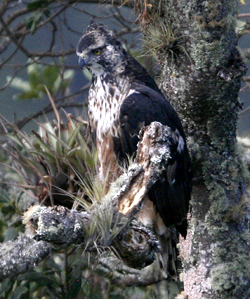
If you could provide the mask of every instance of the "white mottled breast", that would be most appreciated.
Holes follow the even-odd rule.
[[[117,78],[115,83],[104,81],[98,75],[96,82],[91,87],[89,93],[89,100],[88,107],[89,119],[92,132],[95,132],[97,149],[99,160],[100,161],[99,176],[103,182],[107,180],[110,182],[119,175],[119,167],[114,149],[114,142],[113,137],[118,137],[119,139],[120,131],[119,120],[120,108],[125,98],[135,91],[130,89],[130,84],[128,79]]]
[[[108,83],[104,80],[101,80],[99,75],[95,84],[91,86],[89,93],[89,97],[88,110],[90,123],[92,130],[96,130],[96,136],[97,140],[102,141],[104,135],[110,132],[112,136],[118,137],[119,131],[118,127],[118,123],[120,107],[125,98],[131,93],[129,84],[130,85],[128,80],[119,78],[116,83],[115,86],[110,83]]]

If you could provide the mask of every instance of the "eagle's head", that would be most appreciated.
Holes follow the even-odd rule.
[[[77,47],[76,52],[79,57],[79,63],[81,67],[87,67],[90,72],[94,75],[101,75],[105,72],[106,73],[122,72],[124,69],[123,65],[124,61],[125,50],[122,48],[121,44],[117,39],[114,33],[105,26],[105,25],[92,22],[87,28],[83,35],[79,41]]]

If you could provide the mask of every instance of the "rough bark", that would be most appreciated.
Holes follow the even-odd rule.
[[[181,241],[181,251],[184,268],[184,282],[185,292],[188,297],[197,299],[202,298],[249,298],[250,267],[249,244],[250,237],[249,224],[249,202],[245,189],[245,177],[246,171],[243,166],[237,149],[236,134],[239,107],[238,96],[240,85],[240,80],[245,71],[245,67],[241,60],[237,48],[237,41],[235,33],[235,16],[237,12],[237,0],[210,0],[206,1],[198,0],[166,0],[149,2],[145,7],[144,2],[137,1],[137,6],[145,37],[145,41],[161,63],[161,86],[182,119],[188,137],[190,150],[193,159],[194,169],[194,182],[191,217],[187,239]]]

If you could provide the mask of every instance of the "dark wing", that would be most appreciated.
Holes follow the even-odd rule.
[[[136,153],[137,145],[139,140],[138,135],[141,128],[148,125],[153,121],[157,121],[164,125],[168,125],[172,131],[172,136],[170,149],[171,151],[171,158],[168,166],[161,177],[150,190],[148,194],[149,198],[153,201],[158,211],[166,226],[176,225],[178,231],[185,237],[187,228],[186,217],[191,190],[189,167],[189,158],[185,140],[185,137],[181,123],[175,111],[162,94],[146,86],[141,86],[137,85],[134,93],[132,93],[126,98],[121,106],[120,113],[121,137],[115,140],[115,151],[120,161],[126,159],[126,155],[130,156]]]

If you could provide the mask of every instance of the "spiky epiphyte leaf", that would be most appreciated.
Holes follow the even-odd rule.
[[[68,124],[64,124],[57,111],[57,121],[38,124],[38,132],[32,131],[32,135],[28,136],[10,124],[11,130],[10,138],[13,142],[5,149],[13,159],[13,165],[22,177],[23,181],[28,185],[37,185],[35,192],[40,202],[48,205],[53,204],[59,204],[71,207],[74,200],[81,190],[80,200],[90,195],[84,195],[91,192],[87,190],[83,191],[84,186],[88,186],[91,190],[93,183],[93,179],[96,175],[98,162],[94,147],[89,141],[87,123],[80,119],[74,119],[71,114],[66,114]],[[87,182],[83,184],[80,182]]]
[[[162,57],[162,56],[167,54],[166,53],[170,54],[170,57],[173,58],[177,51],[182,50],[182,47],[180,41],[183,37],[178,37],[174,35],[171,25],[168,21],[164,22],[160,20],[158,21],[157,19],[157,23],[153,25],[148,25],[146,29],[146,34],[144,34],[144,40],[146,47],[146,48],[151,55],[156,56],[160,61]]]

